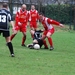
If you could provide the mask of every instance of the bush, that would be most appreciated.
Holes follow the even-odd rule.
[[[46,16],[53,19],[65,24],[73,23],[73,15],[74,17],[73,13],[72,6],[68,5],[46,5],[48,6],[43,6],[42,9],[42,11],[45,15]]]

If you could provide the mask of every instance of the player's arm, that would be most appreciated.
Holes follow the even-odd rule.
[[[16,28],[14,26],[14,21],[10,21],[11,26],[12,24],[12,29]]]
[[[20,25],[22,24],[20,23],[19,20],[20,15],[19,17],[19,12],[17,12],[15,18],[15,20],[19,26]]]
[[[28,14],[29,12],[29,19],[28,17],[30,23],[31,19],[31,14],[29,10]]]
[[[11,25],[12,25],[12,26],[13,31],[15,27],[14,26],[14,22],[12,17],[10,13],[8,15],[8,19]]]
[[[19,12],[17,12],[15,17],[15,21],[18,22],[19,22]]]
[[[28,22],[29,18],[29,11],[27,11],[26,14],[27,14],[26,17],[26,22]]]
[[[38,27],[40,23],[39,22],[39,14],[37,10],[36,22],[37,20],[37,22]]]
[[[65,26],[59,22],[56,21],[51,19],[49,19],[47,20],[48,24],[53,24],[63,27]]]

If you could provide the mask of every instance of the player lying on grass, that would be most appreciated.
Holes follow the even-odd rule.
[[[33,43],[26,46],[29,47],[27,48],[33,49],[35,44],[39,44],[40,48],[44,45],[44,49],[48,49],[48,47],[46,43],[46,41],[41,39],[42,35],[40,34],[44,31],[40,30],[32,30],[33,35],[34,33]]]

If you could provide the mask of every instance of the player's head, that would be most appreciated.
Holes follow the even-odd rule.
[[[26,5],[24,3],[22,6],[22,11],[25,11],[26,9]]]
[[[39,14],[39,19],[40,21],[43,20],[44,15],[41,11]]]
[[[35,6],[33,5],[31,5],[31,10],[35,10]]]
[[[3,3],[2,7],[7,9],[8,8],[8,4],[7,3]]]

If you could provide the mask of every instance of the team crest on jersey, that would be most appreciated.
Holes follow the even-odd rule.
[[[32,17],[36,16],[36,14],[32,14]]]
[[[21,15],[20,18],[25,18],[26,16],[25,15]]]

